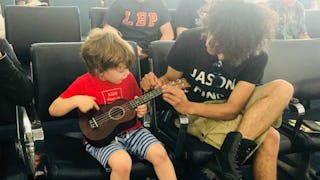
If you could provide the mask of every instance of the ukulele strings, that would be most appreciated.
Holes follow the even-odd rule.
[[[125,105],[120,107],[123,107],[124,110],[120,109],[122,108],[118,108],[114,111],[111,111],[111,116],[109,116],[109,113],[102,113],[102,114],[95,116],[96,123],[99,125],[101,125],[104,121],[108,121],[113,119],[110,117],[114,117],[114,116],[126,111],[129,110],[129,106],[128,103],[124,103],[126,104]],[[111,110],[107,111],[109,112]]]
[[[108,114],[110,113],[102,113],[102,114],[95,116],[96,122],[99,125],[101,125],[103,121],[108,121],[111,119],[112,119]],[[120,108],[118,108],[114,111],[112,111],[112,117],[115,115],[117,115],[123,112],[124,113],[126,112],[124,111],[130,110],[130,102],[126,102],[128,103],[122,104],[123,110]],[[152,91],[143,95],[144,96],[150,99],[146,101],[146,102],[155,97],[161,94],[161,88],[160,88]],[[132,104],[134,104],[134,106],[137,106],[137,104],[141,104],[143,103],[139,102],[140,99],[144,100],[145,99],[141,98],[142,96],[136,99],[132,100]],[[170,84],[172,86],[176,86],[181,84],[182,81],[180,79],[173,82],[167,83]],[[182,84],[183,86],[183,83]]]
[[[115,117],[113,116],[116,115],[123,113],[128,110],[130,110],[130,102],[128,102],[119,106],[124,107],[122,108],[118,108],[114,111],[111,112],[111,117]],[[99,125],[103,124],[102,123],[102,122],[112,120],[108,114],[110,113],[102,113],[102,114],[95,116],[96,123]],[[152,91],[144,95],[147,99],[148,97],[152,99],[153,97],[154,96],[159,94],[160,93],[156,91],[161,91],[160,89],[153,91]],[[141,103],[139,98],[132,100],[132,105],[133,103],[135,107],[137,104],[141,104]]]

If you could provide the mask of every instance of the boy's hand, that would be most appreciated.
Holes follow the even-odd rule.
[[[141,118],[146,114],[147,110],[147,106],[148,105],[145,104],[141,105],[136,108],[137,116],[139,118]],[[139,98],[137,97],[139,96],[135,96],[135,99]]]
[[[156,76],[153,72],[149,72],[149,73],[145,75],[142,79],[140,83],[141,88],[145,91],[149,91],[149,90],[158,88],[162,86],[162,83],[161,82]]]
[[[98,105],[95,101],[96,98],[91,96],[82,95],[78,95],[77,98],[77,105],[79,109],[82,113],[85,113],[91,110],[92,109],[100,110],[98,109],[100,109]]]

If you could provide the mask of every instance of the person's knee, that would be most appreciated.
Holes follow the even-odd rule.
[[[169,160],[168,154],[167,153],[163,146],[159,143],[158,143],[151,145],[148,151],[147,158],[152,164],[160,164],[165,162]]]
[[[268,151],[268,153],[273,154],[277,154],[279,150],[280,140],[280,135],[278,131],[273,128],[269,128],[271,129],[269,130],[267,135],[263,143],[263,149],[266,151]]]
[[[117,154],[110,158],[108,163],[111,168],[113,173],[122,174],[130,174],[132,166],[132,161],[130,155],[127,153],[121,152],[117,152]]]
[[[284,80],[278,79],[279,80],[275,80],[269,83],[269,89],[268,93],[271,94],[275,94],[278,98],[282,97],[288,99],[290,99],[292,97],[294,90],[294,88],[292,84]]]

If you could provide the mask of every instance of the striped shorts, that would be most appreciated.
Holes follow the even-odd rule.
[[[140,159],[146,159],[146,157],[147,151],[150,146],[155,143],[160,143],[160,141],[147,129],[143,127],[140,127],[140,128],[118,135],[111,143],[105,146],[101,147],[97,147],[93,146],[88,143],[85,143],[85,150],[102,164],[108,173],[112,170],[110,168],[107,164],[108,159],[109,159],[112,154],[113,153],[119,150],[126,150],[129,154],[137,156]]]

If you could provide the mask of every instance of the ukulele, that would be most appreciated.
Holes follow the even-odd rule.
[[[132,126],[136,123],[136,113],[135,109],[139,106],[145,103],[162,94],[162,90],[163,89],[159,88],[146,93],[138,98],[130,101],[123,99],[119,99],[114,102],[110,104],[100,105],[100,110],[91,110],[87,113],[83,113],[79,111],[79,125],[82,132],[85,138],[91,145],[99,147],[103,146],[111,142],[117,134],[126,129]],[[167,84],[169,85],[177,87],[181,89],[185,89],[189,87],[189,85],[185,79],[178,79]]]

